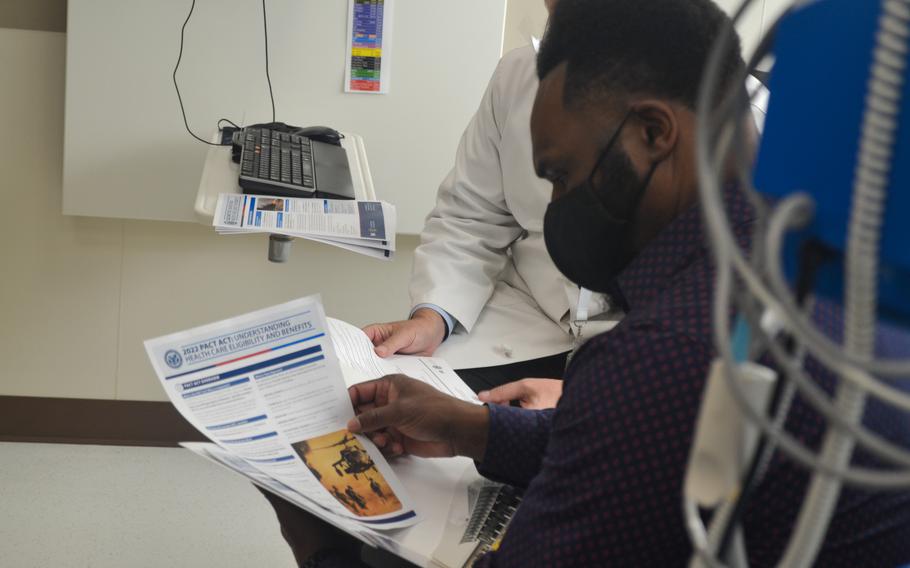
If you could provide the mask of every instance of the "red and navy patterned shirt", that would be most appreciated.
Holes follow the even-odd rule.
[[[685,566],[692,552],[681,511],[682,482],[708,367],[714,356],[711,319],[714,273],[699,209],[697,205],[679,217],[642,251],[620,276],[618,284],[628,306],[627,317],[614,330],[593,339],[576,354],[565,376],[564,394],[555,411],[530,411],[512,407],[491,406],[488,448],[479,469],[486,476],[528,489],[499,550],[482,558],[481,566]],[[817,566],[894,567],[910,562],[910,493],[868,493],[845,489],[818,559]],[[809,479],[807,472],[780,454],[772,462],[743,517],[750,565],[775,566],[788,540]],[[873,402],[866,411],[865,422],[887,439],[906,446],[910,437],[910,419]],[[786,423],[789,431],[811,447],[817,447],[825,429],[822,418],[797,398]],[[735,191],[726,191],[726,202],[732,225],[742,247],[749,242],[754,216],[744,197]],[[833,337],[839,337],[840,310],[819,301],[814,320]],[[880,345],[889,356],[910,355],[908,339],[884,332]],[[809,361],[808,374],[830,392],[835,381],[819,364]],[[876,462],[859,454],[853,463],[875,466]]]

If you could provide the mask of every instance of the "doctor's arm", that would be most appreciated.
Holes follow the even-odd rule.
[[[494,75],[478,109],[461,138],[452,169],[439,187],[436,206],[427,218],[415,256],[409,290],[413,306],[423,306],[414,310],[409,320],[368,326],[363,329],[377,347],[377,354],[384,357],[396,352],[430,355],[458,323],[470,331],[493,292],[496,280],[508,261],[508,247],[522,235],[523,230],[510,211],[503,192],[503,167],[500,154],[502,116],[507,110],[500,90],[508,79],[501,66]],[[447,327],[445,313],[451,318]]]

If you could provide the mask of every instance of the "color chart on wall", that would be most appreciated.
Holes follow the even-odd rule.
[[[392,0],[349,0],[348,43],[348,53],[346,61],[345,92],[382,94],[387,93],[389,89],[391,62],[390,45],[391,41]]]

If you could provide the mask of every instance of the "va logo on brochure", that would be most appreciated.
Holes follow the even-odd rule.
[[[164,359],[167,365],[173,369],[177,369],[182,366],[183,360],[181,356],[177,351],[173,350],[168,350],[165,354]]]

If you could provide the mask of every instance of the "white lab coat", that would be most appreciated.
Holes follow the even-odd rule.
[[[460,140],[454,167],[439,187],[436,206],[427,218],[415,256],[410,291],[412,306],[429,302],[444,309],[459,322],[453,333],[436,353],[458,369],[506,364],[557,354],[572,349],[579,290],[560,273],[550,258],[543,239],[543,218],[551,196],[552,184],[537,177],[533,169],[530,116],[538,85],[534,47],[529,45],[506,54],[498,65],[478,109]],[[587,307],[589,319],[599,315],[602,321],[585,324],[583,340],[616,324],[606,298],[595,293]],[[753,110],[759,129],[763,126],[767,91],[758,95]],[[750,78],[748,91],[763,90],[760,83]]]
[[[570,297],[578,297],[578,289],[562,276],[549,257],[543,239],[543,217],[551,195],[551,184],[536,177],[533,167],[529,117],[537,88],[535,52],[529,45],[506,54],[499,63],[479,107],[460,141],[454,167],[439,188],[436,207],[429,215],[416,252],[410,287],[412,305],[431,303],[440,306],[458,321],[455,331],[437,353],[457,368],[501,365],[570,351],[573,343],[569,325]],[[592,315],[604,310],[597,302],[591,308]]]

